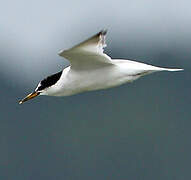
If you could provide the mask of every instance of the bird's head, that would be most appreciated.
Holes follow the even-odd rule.
[[[26,97],[19,101],[19,104],[21,104],[40,95],[48,95],[48,93],[46,92],[50,91],[60,78],[62,74],[62,71],[61,71],[57,73],[50,76],[49,76],[41,81],[39,83],[34,91],[34,92],[31,93],[26,96]]]

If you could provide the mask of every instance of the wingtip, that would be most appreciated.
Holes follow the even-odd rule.
[[[65,50],[60,50],[57,54],[60,56],[62,56],[64,51]]]
[[[98,34],[98,35],[102,35],[105,36],[106,35],[108,30],[106,29],[101,30]]]

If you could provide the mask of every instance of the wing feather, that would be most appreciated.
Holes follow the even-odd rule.
[[[59,55],[69,60],[73,69],[91,68],[95,68],[97,66],[102,66],[107,64],[111,64],[111,58],[103,52],[104,49],[102,48],[106,47],[105,38],[107,31],[103,30],[101,31],[92,37],[71,48],[60,52]]]

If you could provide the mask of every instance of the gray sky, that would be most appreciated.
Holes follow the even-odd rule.
[[[30,84],[34,79],[37,80],[45,75],[59,71],[65,63],[57,54],[59,50],[68,48],[92,35],[105,27],[109,30],[107,41],[108,47],[106,50],[112,55],[114,48],[118,48],[122,50],[124,54],[117,54],[120,56],[126,56],[122,58],[136,58],[136,51],[146,51],[147,55],[151,54],[151,49],[155,48],[155,51],[165,50],[168,48],[172,50],[178,46],[181,52],[189,41],[187,37],[190,36],[191,13],[189,8],[191,4],[190,1],[167,1],[163,0],[157,1],[149,0],[135,1],[92,1],[86,0],[82,2],[80,1],[29,1],[19,0],[14,2],[7,0],[2,3],[0,8],[1,14],[0,18],[1,26],[1,31],[0,35],[1,43],[1,66],[6,76],[24,78],[22,81]],[[182,65],[185,63],[180,59],[178,64]],[[149,58],[148,61],[156,62]],[[186,64],[190,66],[190,62]]]
[[[6,0],[0,2],[0,80],[1,84],[0,109],[0,180],[76,180],[80,179],[87,180],[125,180],[178,180],[191,179],[190,171],[191,133],[191,117],[190,110],[191,98],[190,94],[191,84],[191,43],[190,39],[191,35],[191,1],[181,0],[156,0],[106,1],[100,0],[92,1],[88,0],[78,1],[17,0],[17,1]],[[62,49],[68,48],[96,33],[104,28],[108,29],[106,53],[115,58],[135,59],[139,61],[159,66],[185,68],[184,72],[170,72],[158,73],[146,76],[132,83],[106,90],[85,93],[69,97],[58,98],[54,97],[39,97],[20,106],[18,100],[33,90],[40,80],[51,74],[59,71],[68,63],[56,54]]]

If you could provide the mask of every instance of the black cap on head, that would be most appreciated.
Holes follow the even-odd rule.
[[[57,73],[50,76],[49,76],[40,82],[38,88],[37,87],[36,91],[40,91],[47,88],[52,86],[52,85],[56,84],[56,82],[60,79],[62,72],[63,71],[61,71]]]

